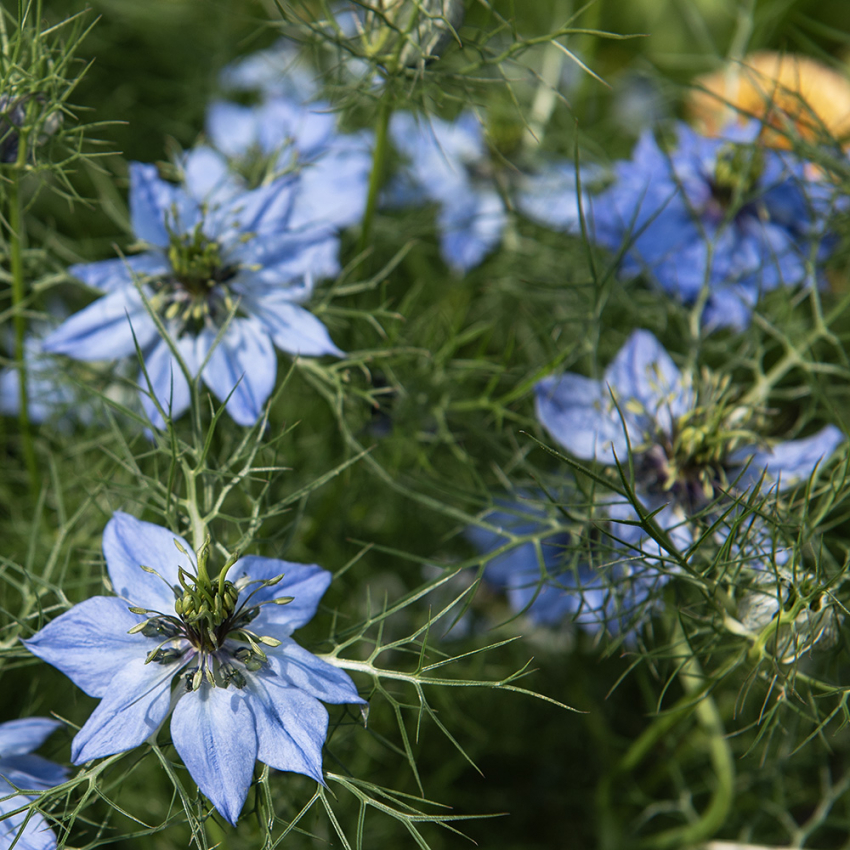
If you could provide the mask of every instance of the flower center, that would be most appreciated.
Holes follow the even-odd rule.
[[[177,337],[182,336],[184,332],[198,333],[208,320],[215,322],[235,307],[227,285],[239,269],[224,262],[219,244],[205,237],[199,224],[191,234],[170,234],[170,243],[167,254],[172,270],[171,274],[164,275],[151,281],[154,292],[152,305],[166,321],[178,321]]]
[[[757,439],[751,431],[743,427],[752,412],[733,405],[729,376],[719,377],[704,373],[699,397],[694,407],[673,421],[670,435],[660,429],[651,437],[652,443],[640,456],[638,467],[645,489],[656,494],[672,493],[678,503],[692,516],[718,497],[729,485],[726,462],[731,452],[745,442],[753,442]]]
[[[228,571],[238,559],[238,555],[230,558],[214,581],[207,574],[209,540],[198,553],[198,573],[194,575],[179,567],[178,574],[179,584],[172,587],[175,597],[174,614],[166,614],[141,608],[129,608],[132,613],[151,615],[146,620],[129,630],[130,634],[141,633],[144,637],[160,639],[160,643],[147,654],[146,663],[168,664],[181,660],[191,652],[185,663],[194,658],[197,662],[183,676],[187,691],[197,690],[205,680],[211,685],[226,688],[231,684],[240,689],[246,685],[245,671],[255,672],[269,662],[262,646],[277,647],[281,641],[271,637],[258,635],[246,627],[259,615],[262,604],[286,604],[292,601],[292,597],[279,597],[252,605],[251,600],[259,589],[276,585],[284,578],[282,574],[270,580],[252,582],[244,579],[233,583],[226,578]],[[256,588],[240,602],[240,593],[253,583]]]
[[[754,193],[756,186],[764,171],[764,158],[761,150],[754,146],[735,143],[729,143],[719,148],[714,173],[711,179],[712,196],[724,211],[734,204],[750,198]]]

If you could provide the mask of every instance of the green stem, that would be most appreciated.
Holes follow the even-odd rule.
[[[381,102],[375,133],[375,144],[366,205],[358,247],[359,254],[368,247],[373,222],[379,198],[383,177],[388,145],[388,134],[390,117],[392,112],[392,106],[389,96],[385,93]]]
[[[23,250],[24,234],[19,189],[19,175],[16,170],[12,175],[8,187],[8,211],[10,258],[12,281],[12,300],[14,316],[14,358],[19,378],[19,404],[18,419],[24,458],[28,473],[32,492],[37,493],[40,488],[38,465],[33,442],[28,406],[27,375],[24,353],[24,341],[26,330],[26,320],[23,310],[25,291],[23,260]],[[24,150],[26,141],[22,134],[19,144]]]
[[[186,481],[186,488],[187,494],[185,502],[191,523],[192,543],[195,553],[200,553],[201,549],[205,544],[207,536],[207,528],[198,506],[197,481],[195,472],[184,467],[184,474]]]
[[[635,739],[615,768],[601,780],[596,793],[596,805],[599,828],[599,846],[604,850],[619,850],[625,843],[612,804],[614,782],[618,777],[630,774],[654,749],[657,743],[681,721],[694,714],[700,724],[710,737],[709,753],[717,779],[715,791],[708,806],[698,820],[685,826],[674,828],[644,839],[639,846],[656,850],[671,850],[703,841],[711,836],[723,823],[731,805],[734,782],[734,764],[721,719],[713,699],[708,693],[708,683],[695,658],[691,657],[680,670],[679,677],[685,693],[668,711],[661,715]],[[737,664],[737,658],[732,658],[712,679],[720,682]],[[677,642],[691,652],[677,623]]]

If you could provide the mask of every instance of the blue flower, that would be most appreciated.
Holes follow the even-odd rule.
[[[317,73],[305,63],[296,43],[284,37],[270,48],[255,52],[226,66],[221,73],[220,80],[222,87],[229,90],[250,92],[258,91],[267,97],[285,97],[304,104],[314,97],[317,90]]]
[[[453,123],[433,117],[423,118],[407,112],[397,112],[391,117],[390,132],[393,143],[408,163],[404,173],[390,186],[385,201],[390,205],[405,206],[429,202],[438,204],[437,224],[440,234],[441,253],[445,261],[456,273],[461,274],[478,265],[500,243],[507,219],[504,202],[487,172],[491,169],[480,124],[473,112],[465,112]]]
[[[292,99],[276,97],[253,107],[220,100],[210,104],[207,116],[207,132],[213,145],[225,158],[222,164],[254,184],[269,175],[277,175],[297,170],[300,178],[292,213],[294,227],[309,227],[318,224],[342,229],[361,220],[365,208],[372,157],[372,137],[371,133],[342,134],[337,131],[337,121],[328,102],[304,104]]]
[[[323,222],[306,223],[295,207],[300,184],[295,175],[247,192],[222,167],[218,157],[206,148],[188,153],[184,163],[185,183],[178,186],[162,180],[153,165],[130,163],[130,206],[134,234],[150,248],[143,253],[129,257],[73,266],[70,273],[104,295],[70,318],[45,339],[43,350],[89,361],[136,357],[136,343],[142,350],[153,391],[165,411],[176,419],[190,406],[190,385],[148,310],[158,314],[190,374],[200,376],[216,397],[227,402],[228,413],[242,426],[255,423],[274,387],[277,369],[275,346],[290,354],[343,356],[319,319],[299,305],[311,296],[315,280],[338,272],[338,240],[333,226]],[[155,427],[165,427],[153,401],[143,393],[142,404]]]
[[[26,792],[47,790],[67,780],[67,769],[31,753],[43,743],[52,732],[62,725],[58,722],[47,718],[34,717],[0,723],[0,815],[7,816],[0,823],[0,850],[6,850],[14,845],[17,850],[51,850],[57,846],[56,837],[41,814],[24,810],[11,815],[9,813],[26,806],[26,801],[35,799],[35,795]]]
[[[635,493],[646,511],[654,512],[657,525],[671,532],[671,539],[682,552],[693,542],[692,519],[730,491],[743,494],[760,484],[762,494],[782,491],[809,479],[818,465],[827,460],[846,437],[832,424],[810,437],[769,446],[744,429],[747,411],[733,406],[722,389],[707,384],[700,397],[689,375],[683,375],[654,336],[649,331],[635,330],[599,381],[571,373],[542,380],[536,386],[536,415],[551,435],[575,457],[627,467],[630,453],[635,475]],[[644,534],[639,527],[622,523],[615,534],[625,542],[638,546]],[[633,521],[637,518],[630,504],[609,507],[612,519]],[[763,550],[768,544],[766,530],[755,528],[750,538]]]
[[[648,609],[646,605],[658,576],[657,572],[629,560],[625,553],[619,559],[613,545],[605,552],[608,563],[596,567],[584,562],[573,563],[574,538],[564,530],[547,533],[546,513],[538,504],[524,495],[521,501],[499,500],[499,508],[488,513],[482,518],[489,524],[507,532],[503,534],[475,525],[467,527],[466,537],[486,556],[510,543],[512,537],[536,536],[539,540],[539,550],[533,541],[518,543],[506,551],[487,560],[483,578],[493,586],[506,592],[512,610],[526,615],[535,623],[547,626],[576,623],[595,635],[605,628],[614,633],[631,630]]]
[[[702,320],[708,327],[747,327],[753,307],[762,293],[782,286],[811,285],[815,279],[811,264],[827,256],[833,241],[825,238],[825,206],[822,187],[805,176],[805,165],[790,155],[755,145],[759,125],[752,123],[746,127],[733,129],[723,138],[703,138],[683,124],[678,125],[678,146],[670,152],[661,148],[650,130],[643,133],[630,160],[615,165],[615,182],[593,200],[591,235],[602,245],[614,251],[624,250],[621,269],[626,276],[645,273],[666,292],[691,305],[708,289],[708,298]]]
[[[587,186],[603,178],[603,170],[594,166],[583,166],[577,174],[575,164],[567,161],[550,162],[534,173],[519,178],[516,195],[516,207],[530,219],[554,229],[575,234],[581,233],[581,214],[587,215],[590,205]],[[580,194],[577,176],[582,184]]]
[[[332,576],[317,566],[254,556],[241,557],[211,580],[206,569],[209,548],[203,547],[196,560],[186,541],[163,528],[117,512],[105,527],[103,546],[109,577],[117,596],[96,596],[76,605],[24,642],[31,651],[69,676],[86,693],[102,701],[72,742],[72,761],[77,764],[133,749],[155,734],[170,713],[172,741],[199,788],[230,823],[235,824],[248,792],[257,759],[273,768],[301,773],[323,782],[321,753],[329,718],[321,703],[364,703],[347,674],[300,647],[289,635],[312,618]]]
[[[42,351],[44,327],[37,327],[24,337],[24,361],[29,418],[31,422],[40,423],[63,411],[72,411],[78,419],[85,421],[90,419],[90,408],[79,406],[76,392],[58,366],[56,358]],[[20,409],[20,371],[17,367],[9,366],[0,371],[0,412],[9,415],[17,415]]]

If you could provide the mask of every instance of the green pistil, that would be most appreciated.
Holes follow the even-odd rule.
[[[262,647],[277,647],[282,642],[274,638],[257,634],[247,628],[260,612],[260,607],[265,604],[289,604],[293,597],[279,597],[252,605],[251,600],[260,589],[278,584],[283,578],[282,574],[269,580],[252,582],[242,579],[235,583],[227,580],[227,574],[239,557],[238,552],[231,556],[214,579],[210,578],[208,570],[211,547],[208,538],[197,553],[197,576],[179,567],[178,572],[179,586],[175,586],[174,615],[134,607],[129,609],[133,613],[152,616],[130,629],[129,634],[140,633],[146,637],[161,639],[161,643],[148,653],[146,663],[168,664],[178,660],[187,653],[186,640],[196,651],[197,664],[183,675],[188,690],[196,690],[205,679],[213,686],[243,688],[246,683],[244,675],[230,660],[238,662],[248,671],[257,672],[269,661]],[[244,644],[237,649],[223,649],[226,640]],[[240,602],[239,595],[250,584],[256,588]],[[176,547],[185,555],[190,554],[175,540]]]
[[[186,235],[178,236],[172,233],[168,256],[176,279],[187,291],[196,296],[203,296],[220,280],[223,263],[218,243],[207,239],[198,225],[191,236]]]
[[[738,199],[745,199],[751,195],[764,170],[764,157],[762,151],[755,146],[733,143],[728,143],[719,149],[713,179],[714,197],[725,206]]]

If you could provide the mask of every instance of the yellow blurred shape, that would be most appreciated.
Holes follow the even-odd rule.
[[[847,77],[811,58],[768,51],[760,51],[748,55],[739,63],[730,64],[720,70],[697,77],[686,104],[689,117],[704,134],[714,136],[725,126],[734,121],[742,123],[753,117],[764,122],[765,128],[761,141],[772,147],[790,148],[795,134],[809,141],[838,141],[846,147],[850,142],[850,81]]]

